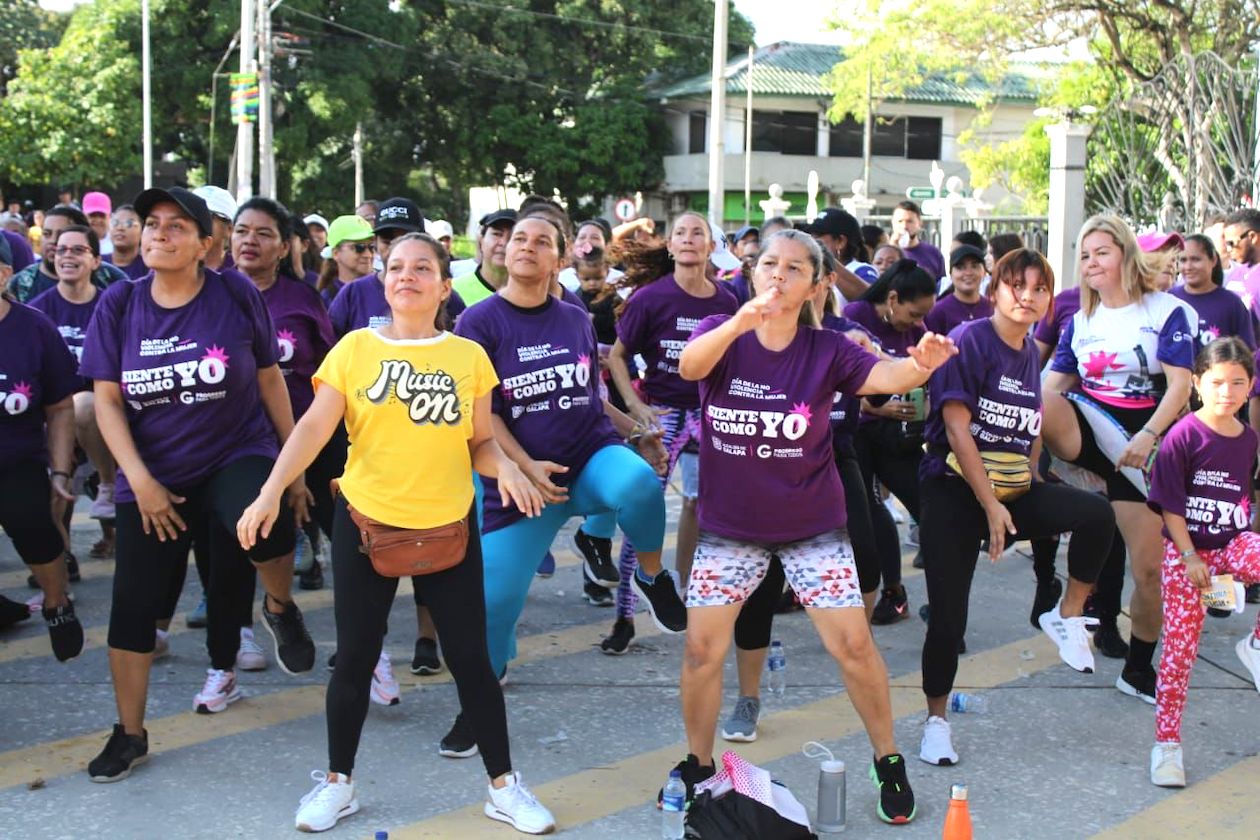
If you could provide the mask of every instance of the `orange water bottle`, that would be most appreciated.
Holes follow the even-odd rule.
[[[968,808],[968,796],[966,784],[956,784],[951,786],[951,796],[944,825],[942,840],[972,840],[972,826]]]

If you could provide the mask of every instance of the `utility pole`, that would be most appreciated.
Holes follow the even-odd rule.
[[[724,189],[723,170],[725,150],[724,138],[725,94],[725,67],[728,44],[728,10],[729,0],[715,0],[715,8],[712,69],[712,85],[709,124],[709,220],[719,228],[723,225],[724,205]]]
[[[143,145],[143,182],[145,190],[153,186],[153,149],[151,103],[152,96],[151,85],[150,9],[149,0],[142,0],[142,123]]]
[[[271,70],[272,59],[271,10],[267,0],[257,0],[258,79],[259,83],[259,120],[258,124],[259,160],[259,194],[272,199],[276,199],[276,186],[272,123],[272,93]]]
[[[362,147],[362,137],[361,122],[357,122],[353,138],[352,156],[353,160],[355,177],[354,192],[354,200],[356,208],[364,202],[364,189]]]
[[[865,184],[865,196],[872,196],[872,187],[870,178],[873,128],[872,75],[871,67],[867,68],[866,115],[863,130],[863,180]]]
[[[238,124],[237,133],[236,155],[237,171],[236,196],[238,203],[246,200],[253,195],[253,166],[254,148],[253,125],[247,120],[243,120]],[[241,0],[240,73],[245,74],[256,72],[257,64],[255,57],[256,42],[255,29],[255,21],[256,13],[254,0]]]
[[[751,158],[753,141],[753,89],[754,47],[750,46],[748,50],[748,64],[745,76],[746,92],[746,119],[744,166],[745,217],[743,222],[746,226],[751,224]]]

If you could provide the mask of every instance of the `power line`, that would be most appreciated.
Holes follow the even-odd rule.
[[[711,37],[658,29],[617,22],[567,16],[486,2],[479,0],[447,0],[453,3],[491,10],[501,13],[508,13],[555,20],[568,23],[624,30],[707,43],[711,42]]]

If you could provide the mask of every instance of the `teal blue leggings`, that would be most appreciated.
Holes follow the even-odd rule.
[[[561,527],[572,517],[608,512],[615,514],[616,523],[640,551],[659,551],[663,545],[665,526],[665,505],[661,483],[652,468],[635,452],[623,445],[615,444],[599,449],[569,485],[567,503],[547,505],[539,517],[522,519],[508,526],[482,536],[488,645],[492,664],[496,674],[502,673],[508,662],[516,657],[516,625],[525,604],[529,587],[541,559],[549,549]]]

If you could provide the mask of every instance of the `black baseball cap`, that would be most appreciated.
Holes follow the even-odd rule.
[[[502,209],[484,215],[478,222],[483,233],[485,229],[505,224],[509,224],[514,225],[518,219],[518,214],[516,210],[510,209]]]
[[[977,247],[963,244],[953,249],[950,253],[949,264],[951,270],[964,260],[969,258],[977,260],[982,266],[985,261],[985,252]]]
[[[738,243],[746,237],[750,235],[755,235],[759,237],[760,232],[758,227],[753,225],[746,225],[737,230],[731,239],[732,243]]]
[[[584,227],[593,225],[601,229],[606,241],[611,243],[612,237],[612,229],[610,223],[602,218],[596,217],[583,221],[577,225],[576,231],[580,231]]]
[[[810,222],[799,224],[798,229],[815,236],[828,235],[835,237],[843,236],[855,245],[861,242],[861,235],[860,226],[855,217],[840,208],[831,207],[823,210]]]
[[[381,203],[377,212],[373,233],[378,234],[386,230],[392,230],[401,231],[405,233],[424,232],[424,217],[417,205],[409,199],[402,197],[392,197]]]
[[[149,215],[157,204],[164,202],[175,203],[194,221],[203,237],[213,236],[213,217],[205,200],[191,191],[181,187],[173,187],[168,189],[150,188],[140,193],[132,203],[142,222]]]

